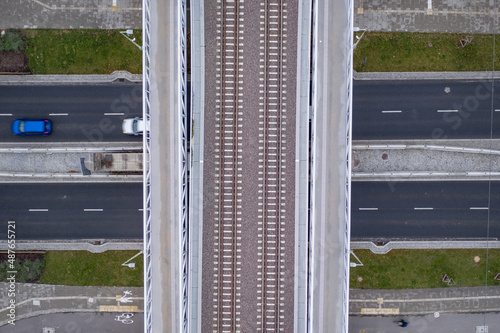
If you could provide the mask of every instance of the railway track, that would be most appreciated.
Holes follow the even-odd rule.
[[[286,32],[287,4],[282,0],[271,0],[261,3],[260,54],[259,125],[260,129],[259,178],[259,211],[258,222],[259,226],[258,293],[258,307],[257,330],[264,332],[284,332],[285,322],[284,310],[285,296],[284,292],[285,246],[286,208],[285,204],[286,196],[286,109],[287,105],[286,90],[286,73],[287,69],[286,60]]]
[[[213,332],[240,332],[241,286],[241,163],[242,142],[241,133],[242,111],[242,80],[241,76],[242,68],[243,1],[219,1],[217,8],[217,56],[216,64],[217,68],[216,81],[217,85],[216,114],[217,127],[216,132],[216,181],[215,224],[213,290]]]

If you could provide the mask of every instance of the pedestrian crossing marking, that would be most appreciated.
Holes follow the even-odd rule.
[[[398,315],[399,313],[399,308],[361,308],[361,314],[364,315]]]
[[[127,306],[107,305],[100,305],[99,307],[99,311],[104,312],[136,312],[138,311],[138,307],[136,306]]]

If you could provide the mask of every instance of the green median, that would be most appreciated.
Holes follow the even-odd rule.
[[[493,67],[493,35],[467,34],[423,33],[375,32],[366,32],[359,41],[353,55],[353,69],[359,72],[407,72],[450,71],[491,71]],[[495,44],[495,70],[500,70],[500,38]],[[354,36],[361,36],[361,32],[357,32]]]
[[[375,254],[368,250],[355,250],[354,254],[361,260],[363,266],[354,267],[350,269],[350,288],[383,289],[442,288],[440,287],[490,286],[500,285],[500,281],[495,279],[500,271],[500,250],[496,249],[485,250],[481,249],[468,249],[464,250],[392,250],[385,255]],[[355,258],[351,254],[351,262],[357,262]],[[442,280],[447,274],[448,282]]]

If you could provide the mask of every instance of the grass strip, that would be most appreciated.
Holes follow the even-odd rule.
[[[134,74],[142,74],[142,51],[131,42],[121,35],[119,30],[99,30],[95,29],[85,30],[63,30],[42,29],[38,30],[24,30],[27,44],[25,52],[28,56],[31,72],[35,74],[109,74],[117,70],[124,70]],[[142,30],[135,30],[132,38],[136,38],[135,43],[142,45]]]
[[[500,249],[490,249],[488,255],[488,269],[486,273],[486,249],[467,249],[465,250],[392,250],[385,255],[375,254],[368,250],[355,250],[354,252],[364,265],[351,268],[350,275],[350,288],[380,289],[401,289],[450,287],[442,280],[445,273],[454,280],[454,287],[475,286],[485,286],[487,281],[489,286],[500,285],[500,281],[493,279],[500,271]],[[356,262],[355,258],[351,255],[351,261]]]
[[[108,251],[101,253],[93,253],[86,251],[48,251],[45,255],[45,267],[39,283],[50,284],[80,286],[132,286],[143,287],[143,256],[142,254],[132,260],[135,264],[135,269],[121,265],[133,256],[139,251]]]
[[[406,72],[449,71],[492,71],[493,61],[493,35],[473,34],[418,33],[382,32],[366,32],[357,45],[353,57],[353,68],[359,72]],[[496,42],[495,59],[495,70],[500,70],[500,39]],[[360,31],[354,35],[361,36]]]

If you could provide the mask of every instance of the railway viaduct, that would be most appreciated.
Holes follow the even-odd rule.
[[[261,2],[236,0],[191,2],[188,16],[185,1],[144,0],[144,116],[146,123],[144,146],[144,170],[145,332],[236,332],[240,331],[297,332],[347,332],[349,260],[350,201],[351,60],[353,1],[270,0]],[[188,64],[191,72],[191,95],[187,93]],[[190,24],[190,55],[188,51],[187,28]]]

